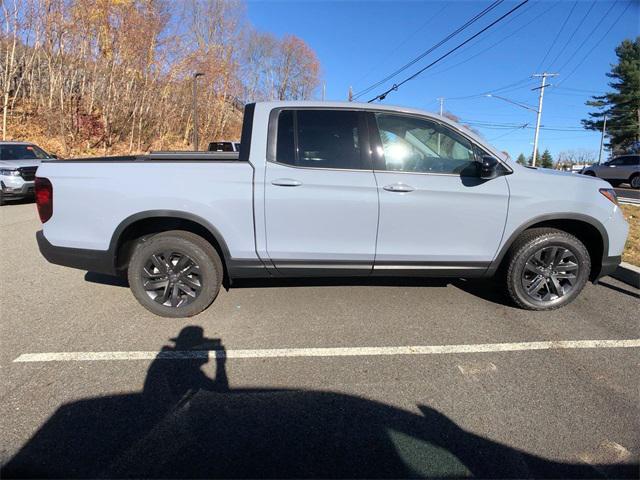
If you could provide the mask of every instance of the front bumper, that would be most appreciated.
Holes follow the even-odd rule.
[[[109,251],[82,249],[56,246],[51,244],[46,238],[42,230],[36,232],[36,237],[40,252],[50,263],[88,271],[112,275],[116,275],[115,262],[115,256]]]
[[[4,176],[0,181],[0,187],[4,197],[9,197],[20,198],[34,195],[35,187],[35,181],[24,181],[18,177],[17,181],[14,179],[10,179]]]

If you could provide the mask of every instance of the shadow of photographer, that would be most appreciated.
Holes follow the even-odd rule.
[[[427,406],[419,405],[420,415],[364,398],[328,391],[230,388],[226,370],[226,351],[220,339],[207,339],[200,327],[186,326],[173,341],[174,345],[163,347],[149,367],[142,393],[91,398],[62,405],[2,469],[2,478],[27,477],[90,478],[179,477],[270,478],[312,477],[431,478],[472,476],[490,478],[541,477],[553,478],[636,477],[639,464],[592,466],[551,461],[490,440],[462,429],[446,416]],[[215,358],[216,372],[212,380],[201,370],[211,357]]]

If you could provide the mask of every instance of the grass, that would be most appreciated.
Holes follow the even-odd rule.
[[[629,234],[622,257],[623,261],[640,267],[640,206],[628,205],[620,205],[624,215],[630,227]]]

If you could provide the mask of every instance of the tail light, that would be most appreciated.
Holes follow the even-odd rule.
[[[37,207],[41,222],[44,223],[50,219],[53,213],[53,190],[52,185],[49,179],[41,177],[35,177],[35,195]]]

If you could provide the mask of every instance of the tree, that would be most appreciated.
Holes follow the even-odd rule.
[[[540,159],[540,161],[539,166],[543,168],[552,168],[553,166],[553,159],[548,149],[545,149]]]
[[[520,164],[526,166],[529,164],[526,158],[523,153],[520,153],[516,160],[518,164]]]
[[[606,93],[600,96],[593,96],[591,100],[586,102],[587,106],[595,107],[597,111],[589,113],[590,118],[582,120],[583,127],[593,130],[602,130],[605,114],[607,118],[606,133],[609,148],[615,153],[624,153],[640,143],[640,36],[633,41],[626,38],[615,50],[619,62],[613,66],[607,76],[613,80],[608,84],[614,91]]]

